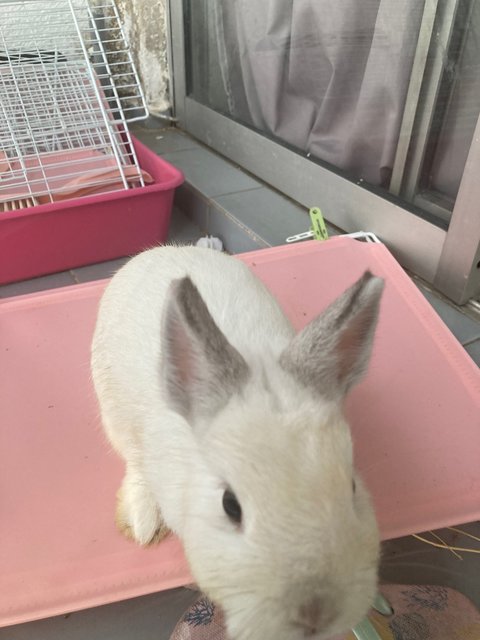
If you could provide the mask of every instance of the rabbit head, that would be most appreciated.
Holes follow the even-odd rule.
[[[368,492],[354,471],[351,436],[341,408],[346,394],[365,372],[370,356],[384,281],[367,273],[290,341],[279,356],[269,352],[240,354],[220,331],[190,278],[173,281],[163,322],[163,384],[170,407],[185,418],[191,429],[193,445],[190,464],[190,478],[184,494],[184,527],[181,535],[193,575],[200,586],[224,611],[229,635],[233,640],[294,640],[307,637],[322,639],[349,629],[364,617],[376,596],[379,535]]]

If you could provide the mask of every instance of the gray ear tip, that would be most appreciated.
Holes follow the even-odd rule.
[[[359,282],[364,290],[374,297],[380,297],[384,289],[385,285],[385,280],[382,278],[373,274],[368,268],[364,273]]]
[[[189,276],[184,276],[184,277],[173,279],[170,286],[172,293],[179,295],[186,293],[197,290],[193,282]]]
[[[180,310],[183,315],[187,314],[191,315],[193,309],[196,309],[195,313],[198,314],[198,308],[204,306],[204,303],[196,286],[188,275],[171,281],[169,293],[171,303]]]
[[[171,283],[175,284],[180,287],[189,286],[194,286],[190,276],[187,275],[180,278],[174,279]]]

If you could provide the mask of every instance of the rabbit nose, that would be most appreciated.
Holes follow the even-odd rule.
[[[315,599],[304,605],[299,608],[297,616],[297,621],[302,628],[303,628],[305,637],[309,637],[314,635],[318,629],[322,610],[321,604],[319,600]]]
[[[302,628],[305,637],[312,637],[319,631],[325,628],[335,617],[334,611],[329,611],[329,608],[323,600],[315,599],[299,607],[295,620],[296,624]]]

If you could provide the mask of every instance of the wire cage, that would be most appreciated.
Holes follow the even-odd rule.
[[[0,212],[13,210],[90,194],[142,186],[151,178],[140,168],[126,123],[148,117],[145,99],[114,0],[0,0]]]

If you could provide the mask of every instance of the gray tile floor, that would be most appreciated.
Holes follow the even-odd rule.
[[[4,628],[0,628],[0,640],[168,640],[175,626],[183,613],[198,595],[194,592],[186,589],[176,589],[171,591],[154,594],[99,607],[33,622]]]
[[[169,129],[135,129],[137,137],[182,169],[186,176],[187,184],[177,191],[176,204],[172,217],[169,240],[178,243],[192,243],[207,232],[220,236],[231,253],[282,244],[287,236],[306,230],[309,225],[307,213],[300,207],[210,151],[183,133]],[[133,636],[143,640],[163,640],[168,638],[174,625],[193,598],[192,592],[182,589],[148,596],[51,619],[0,629],[0,640],[130,640]],[[468,595],[480,606],[478,579],[480,572],[480,556],[467,556],[463,562],[444,551],[428,547],[410,537],[385,543],[381,577],[392,582],[435,583],[453,586]],[[111,276],[128,258],[116,260],[0,287],[0,298],[23,294]],[[480,365],[480,320],[455,307],[420,283],[416,282],[434,308],[474,360]],[[467,525],[472,533],[480,536],[480,522]],[[442,532],[443,537],[451,536],[451,532]],[[329,227],[330,233],[338,233],[336,229]]]
[[[427,299],[460,342],[464,345],[471,345],[475,342],[480,345],[480,342],[477,342],[480,338],[480,316],[477,320],[467,315],[445,300],[440,298],[439,295],[424,287],[420,287]]]

